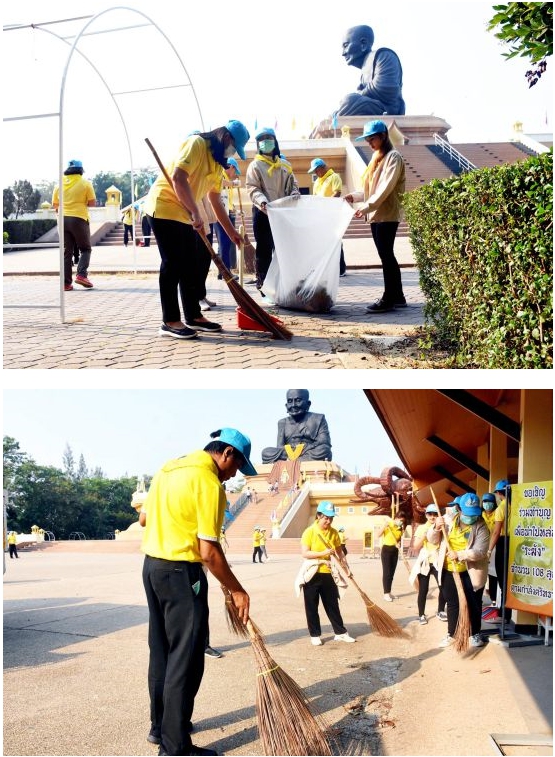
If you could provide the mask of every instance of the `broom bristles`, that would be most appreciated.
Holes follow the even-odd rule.
[[[457,652],[465,652],[468,650],[471,627],[469,613],[468,604],[461,578],[457,572],[453,574],[457,590],[459,605],[459,610],[457,624],[454,637],[454,647]]]
[[[406,638],[407,634],[396,621],[381,608],[373,602],[370,598],[358,585],[352,575],[349,577],[358,591],[365,604],[369,626],[380,635],[390,637]]]

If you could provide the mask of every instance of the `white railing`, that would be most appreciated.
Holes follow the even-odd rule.
[[[475,170],[477,167],[469,161],[448,142],[436,133],[434,133],[434,143],[438,146],[462,167],[462,169],[466,171]]]

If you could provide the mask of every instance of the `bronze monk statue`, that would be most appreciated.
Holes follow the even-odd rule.
[[[372,28],[364,24],[347,29],[342,46],[342,54],[347,64],[361,69],[361,79],[356,92],[347,95],[341,100],[336,116],[353,115],[405,115],[405,104],[402,97],[402,67],[397,54],[389,48],[382,48],[372,51],[374,36]]]
[[[279,420],[278,427],[277,446],[262,449],[262,462],[271,463],[281,460],[287,460],[289,457],[285,448],[287,444],[294,459],[307,460],[332,460],[331,442],[327,422],[323,414],[309,412],[310,404],[308,389],[289,389],[286,395],[286,407],[289,417]],[[303,448],[300,454],[297,447],[302,444]]]

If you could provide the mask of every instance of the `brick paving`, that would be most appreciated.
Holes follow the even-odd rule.
[[[218,303],[207,316],[223,325],[221,334],[202,334],[196,340],[180,341],[157,335],[161,319],[158,287],[156,250],[136,250],[144,270],[124,270],[121,249],[94,249],[89,274],[95,285],[93,290],[76,289],[65,294],[65,324],[59,321],[59,279],[57,275],[57,249],[4,254],[4,369],[40,368],[73,369],[81,368],[260,369],[332,369],[396,367],[386,356],[404,337],[410,337],[423,322],[423,299],[408,240],[398,239],[398,257],[403,267],[403,280],[409,308],[370,317],[365,312],[365,306],[381,296],[383,279],[376,260],[370,261],[369,240],[358,241],[346,250],[348,275],[341,279],[337,304],[329,314],[319,315],[266,306],[253,285],[245,287],[252,297],[282,320],[294,335],[290,342],[276,340],[266,333],[238,330],[236,305],[226,285],[217,279],[215,270],[211,270],[207,283],[208,297]],[[31,303],[37,305],[29,310],[9,306]],[[131,262],[133,254],[125,251],[126,261]]]

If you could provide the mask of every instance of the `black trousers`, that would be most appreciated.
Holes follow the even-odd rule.
[[[320,597],[327,616],[336,635],[344,634],[346,631],[339,607],[339,593],[331,573],[317,573],[303,588],[304,603],[308,629],[310,636],[317,637],[321,635],[321,627],[318,609]]]
[[[145,556],[143,568],[143,580],[149,612],[148,640],[150,653],[149,659],[148,680],[152,728],[161,729],[162,749],[169,755],[190,755],[191,739],[187,729],[193,713],[195,697],[203,677],[204,667],[204,653],[208,632],[208,622],[207,579],[201,564],[178,561],[169,561]]]
[[[438,585],[439,592],[438,601],[437,612],[442,612],[444,610],[446,602],[443,594],[441,585],[439,583],[437,569],[432,565],[430,565],[430,570],[427,575],[421,574],[418,575],[418,599],[417,597],[418,612],[419,616],[424,615],[427,595],[429,589],[430,577],[434,576]]]
[[[12,560],[14,558],[18,558],[17,545],[15,544],[9,544],[9,555]]]
[[[259,546],[255,546],[253,549],[253,563],[256,562],[256,558],[258,555],[259,562],[262,562],[262,548]]]
[[[145,214],[141,220],[141,226],[144,244],[145,247],[149,247],[151,239],[150,237],[151,233],[151,228],[150,223],[148,218]]]
[[[510,622],[512,615],[512,610],[505,607],[506,596],[505,573],[509,551],[509,538],[506,536],[500,536],[496,544],[495,559],[495,568],[496,570],[498,583],[501,591],[501,606],[503,609],[503,615],[505,622]]]
[[[190,322],[202,316],[199,303],[206,295],[205,283],[211,261],[209,253],[200,237],[190,224],[148,216],[161,258],[159,281],[162,315],[164,323],[181,321],[181,315],[178,297],[178,291],[181,297],[185,321]]]
[[[447,603],[448,631],[449,635],[454,637],[459,615],[459,598],[453,573],[443,567],[441,581],[442,589]],[[483,593],[483,588],[479,595],[474,591],[470,577],[467,571],[459,573],[467,602],[469,611],[469,615],[472,635],[479,634],[481,627],[481,596]]]
[[[253,206],[253,232],[256,243],[256,251],[255,262],[257,286],[261,288],[263,284],[271,262],[274,248],[274,242],[269,221],[267,214]]]
[[[64,283],[69,286],[72,282],[72,272],[74,249],[77,248],[80,252],[79,260],[77,266],[77,274],[86,278],[88,275],[88,268],[91,256],[91,247],[90,226],[88,221],[78,217],[68,216],[64,216]]]
[[[400,267],[394,253],[394,243],[399,222],[377,222],[371,224],[371,232],[381,261],[384,281],[384,291],[383,298],[389,303],[403,302],[404,298],[402,286]]]
[[[380,550],[380,554],[382,566],[382,581],[384,594],[390,593],[394,576],[398,562],[399,552],[398,546],[383,545]]]

